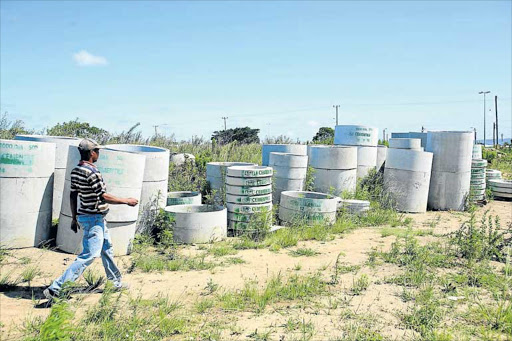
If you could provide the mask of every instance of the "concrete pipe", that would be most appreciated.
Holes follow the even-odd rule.
[[[339,195],[345,191],[352,193],[356,191],[357,177],[357,169],[337,170],[318,169],[314,169],[314,182],[313,186],[316,192],[330,193],[332,189],[335,195]]]
[[[357,147],[349,146],[315,146],[311,148],[310,165],[316,169],[335,169],[339,170],[348,169],[357,169]]]
[[[335,127],[335,131],[334,144],[337,145],[364,146],[377,146],[378,142],[378,129],[376,128],[358,125],[339,125]]]
[[[269,166],[270,153],[275,152],[288,153],[296,155],[307,155],[307,145],[293,144],[262,144],[262,166]]]
[[[114,250],[114,255],[119,256],[130,254],[132,247],[133,239],[135,235],[136,227],[136,221],[131,222],[107,222],[107,227]],[[82,252],[82,246],[83,232],[81,229],[76,233],[70,230],[71,219],[72,218],[61,213],[59,220],[59,227],[61,222],[68,227],[70,233],[59,233],[57,236],[57,247],[62,251],[74,254],[78,254]]]
[[[211,162],[206,164],[206,179],[208,183],[211,190],[216,191],[215,195],[215,199],[224,205],[224,201],[225,185],[227,168],[233,166],[252,166],[256,165],[252,163],[238,162]]]
[[[231,177],[227,176],[226,179],[226,183],[227,185],[238,186],[261,186],[272,185],[272,179],[271,177],[261,178],[243,178]]]
[[[274,172],[273,201],[275,203],[279,203],[281,192],[285,191],[296,190],[302,191],[305,180],[307,175],[308,157],[307,155],[296,155],[284,153],[278,153],[272,152],[270,155],[269,165],[273,168]],[[310,149],[308,145],[308,151]]]
[[[281,196],[281,207],[284,207],[293,210],[308,212],[335,212],[337,208],[338,203],[341,199],[338,197],[328,194],[315,192],[301,191],[284,191]]]
[[[263,212],[268,212],[272,210],[272,203],[259,204],[247,205],[239,204],[227,203],[226,205],[228,212],[237,213],[249,214]]]
[[[475,159],[482,159],[482,145],[475,144],[477,145],[473,145],[472,158]]]
[[[384,171],[384,188],[392,195],[396,205],[396,209],[401,212],[420,213],[426,212],[430,185],[432,161],[433,157],[432,153],[418,151],[405,149],[399,149],[389,148],[388,155]]]
[[[330,145],[314,144],[310,144],[308,145],[307,146],[307,152],[308,160],[308,164],[310,164],[312,148],[315,147],[327,147]]]
[[[226,193],[232,195],[236,195],[257,196],[264,195],[273,193],[272,192],[272,185],[264,186],[250,187],[226,185]]]
[[[376,167],[377,161],[377,147],[367,146],[357,146],[357,178],[363,178],[368,174],[370,170]]]
[[[483,159],[472,159],[472,169],[477,168],[486,168],[488,163],[487,160]]]
[[[254,213],[241,213],[229,212],[229,210],[227,214],[228,220],[228,221],[232,221],[248,223],[252,222],[256,219],[257,220],[264,219],[264,221],[269,221],[271,218],[271,212],[263,212],[259,215],[255,216]]]
[[[49,238],[51,225],[55,162],[56,158],[56,145],[51,143],[15,140],[2,140],[0,142],[0,244],[10,248],[17,248],[37,246]]]
[[[256,196],[234,195],[226,194],[226,202],[228,203],[241,204],[262,204],[272,202],[272,196],[271,194]]]
[[[163,208],[166,204],[166,200],[165,195],[168,189],[168,184],[169,164],[170,152],[168,149],[143,145],[119,144],[112,144],[104,146],[109,149],[134,153],[144,155],[146,159],[145,164],[141,199],[139,205],[142,208],[149,204],[158,197],[158,207]],[[159,192],[161,196],[157,196]]]
[[[107,192],[116,196],[123,197],[133,197],[140,200],[142,192],[143,180],[145,168],[145,156],[140,154],[125,152],[109,149],[102,149],[96,165],[100,172],[107,187]],[[130,235],[131,232],[135,233],[135,227],[131,228],[131,224],[137,221],[139,210],[138,206],[132,207],[125,205],[110,205],[108,214],[106,216],[106,221],[113,226],[121,225],[127,228],[118,231],[126,234],[127,241],[133,239],[134,235]],[[62,209],[57,236],[57,240],[62,246],[64,251],[77,248],[77,245],[66,245],[67,241],[72,240],[68,234],[75,234],[70,228],[71,219],[62,219],[62,216],[70,216],[69,204],[67,204],[63,201]],[[70,174],[72,169],[77,165],[68,159],[68,169],[66,172],[66,177]],[[65,190],[64,197],[69,198],[69,190]],[[70,184],[69,179],[64,187],[69,188]],[[72,150],[75,147],[70,147],[70,157]],[[124,248],[123,244],[120,249]]]
[[[370,203],[369,201],[357,200],[341,200],[338,204],[338,210],[341,210],[348,213],[356,215],[361,215],[369,211],[370,209]]]
[[[187,244],[196,243],[207,243],[224,239],[227,235],[227,211],[224,207],[208,205],[179,205],[175,206],[169,206],[165,208],[165,213],[174,218],[173,227],[174,242]]]
[[[466,197],[469,191],[469,187],[471,175],[471,166],[473,143],[473,133],[468,131],[429,131],[427,141],[427,151],[433,153],[433,157],[431,181],[428,203],[429,208],[436,210],[463,210]]]
[[[174,164],[176,166],[181,166],[187,162],[191,162],[194,163],[195,161],[195,156],[191,154],[185,153],[173,153],[170,157],[170,163]]]
[[[494,190],[500,192],[508,193],[512,193],[512,180],[496,179],[492,179],[487,183],[489,183],[489,187],[494,191]]]
[[[392,138],[390,139],[389,140],[389,148],[403,149],[420,150],[421,148],[421,140],[419,139],[407,138]]]
[[[290,179],[305,179],[307,174],[307,169],[306,167],[302,168],[295,168],[285,167],[273,166],[271,165],[273,172],[275,178]]]
[[[269,166],[283,167],[288,168],[307,168],[308,162],[308,155],[296,155],[288,153],[271,152],[269,158]]]
[[[249,178],[266,177],[270,177],[273,175],[273,171],[272,167],[260,166],[232,166],[228,168],[226,174],[231,177]]]
[[[201,205],[202,196],[200,192],[188,191],[180,191],[178,192],[168,192],[167,197],[166,206],[183,205]]]
[[[60,212],[64,187],[65,172],[67,166],[68,152],[69,146],[78,146],[81,139],[73,137],[57,136],[31,135],[16,135],[14,139],[22,141],[30,141],[39,142],[54,143],[56,149],[54,179],[54,184],[52,208],[52,219],[58,219]]]
[[[321,224],[326,224],[330,225],[335,223],[336,219],[336,212],[309,212],[289,209],[280,205],[279,212],[279,218],[283,223],[300,224],[304,224],[311,225],[320,223]]]
[[[387,153],[388,147],[384,145],[378,145],[377,148],[377,155],[376,168],[378,172],[383,166],[385,162],[387,157]]]
[[[391,134],[391,138],[410,138],[410,133],[406,132],[392,132]]]
[[[409,138],[413,138],[420,139],[421,141],[421,147],[426,148],[427,142],[427,136],[428,136],[427,132],[409,132],[407,137]],[[393,135],[392,137],[394,137]]]

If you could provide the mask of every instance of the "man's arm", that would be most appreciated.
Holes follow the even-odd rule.
[[[103,193],[102,196],[105,201],[109,204],[125,204],[131,206],[135,206],[138,204],[138,200],[134,198],[120,198],[108,193]]]
[[[78,227],[76,219],[77,213],[77,202],[78,192],[76,191],[71,191],[70,194],[70,206],[72,215],[72,219],[71,228],[75,233],[78,231]]]

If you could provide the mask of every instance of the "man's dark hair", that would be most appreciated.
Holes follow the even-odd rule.
[[[83,150],[79,149],[79,151],[81,156],[81,160],[84,161],[88,161],[90,158],[91,152],[86,150]]]

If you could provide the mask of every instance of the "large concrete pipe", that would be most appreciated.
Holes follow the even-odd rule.
[[[302,191],[303,189],[306,178],[308,162],[308,155],[297,155],[286,153],[271,152],[269,159],[269,166],[273,168],[274,173],[273,182],[273,202],[277,204],[279,201],[281,192],[286,191]]]
[[[433,152],[433,161],[428,203],[429,208],[435,210],[464,210],[464,204],[470,188],[471,168],[471,164],[473,144],[473,133],[469,131],[428,131],[427,152]]]
[[[300,223],[313,224],[318,223],[333,224],[336,219],[336,213],[338,204],[341,199],[340,198],[329,194],[303,191],[285,191],[281,193],[279,213],[279,219],[286,223]]]
[[[334,145],[357,146],[357,178],[362,178],[368,174],[369,170],[376,167],[377,163],[377,154],[378,132],[378,128],[356,125],[338,125],[335,129]]]
[[[386,160],[387,156],[388,147],[384,145],[378,145],[377,148],[377,158],[376,167],[377,171],[381,170]]]
[[[432,161],[433,157],[432,153],[409,149],[389,148],[384,171],[384,186],[387,192],[391,193],[396,205],[396,209],[401,212],[420,213],[426,212],[431,175]]]
[[[102,149],[96,165],[100,172],[107,187],[107,192],[120,197],[132,197],[140,199],[145,171],[145,155],[109,149]],[[131,243],[134,237],[139,210],[139,206],[132,207],[125,205],[110,205],[109,213],[105,217],[109,228],[114,246],[115,255],[124,255],[129,253],[131,249]],[[57,246],[63,251],[77,254],[82,251],[81,239],[83,234],[78,233],[78,237],[70,228],[71,218],[71,211],[70,206],[63,202],[61,214],[59,220],[59,226],[57,236]],[[71,172],[78,162],[76,158],[77,147],[69,147],[69,153],[64,196],[68,196],[71,182]]]
[[[310,164],[313,169],[314,185],[315,191],[319,192],[328,193],[333,189],[335,194],[339,195],[344,191],[355,192],[356,187],[357,165],[357,147],[337,146],[319,146],[311,148],[311,155]]]
[[[176,192],[167,192],[167,201],[166,206],[183,205],[201,205],[202,197],[200,192],[188,191],[180,191]]]
[[[0,144],[0,244],[10,248],[32,247],[37,246],[48,239],[51,227],[53,190],[54,186],[53,179],[55,164],[56,147],[54,143],[45,143],[29,141],[5,140],[1,139]]]
[[[207,243],[224,239],[227,235],[227,209],[221,206],[205,205],[178,205],[174,206],[169,206],[165,208],[165,213],[174,219],[173,225],[173,237],[175,242],[188,244],[195,243]]]
[[[56,148],[56,152],[54,176],[54,184],[52,210],[52,219],[58,219],[63,198],[64,185],[68,154],[68,150],[69,146],[78,146],[80,139],[72,137],[58,136],[30,135],[16,135],[15,140],[31,141],[40,142],[54,143]]]
[[[421,141],[421,147],[425,149],[427,144],[427,139],[428,133],[426,132],[409,132],[408,138],[413,138],[420,139]]]
[[[166,205],[166,196],[168,189],[169,160],[170,152],[168,149],[151,146],[123,144],[113,144],[104,146],[110,149],[140,154],[146,157],[142,192],[139,207],[142,209],[156,200],[159,208],[164,208]]]
[[[407,149],[421,151],[421,139],[409,138],[393,138],[389,139],[389,148],[402,149]]]
[[[262,144],[262,166],[269,166],[269,157],[271,152],[275,152],[288,153],[296,155],[307,155],[307,145],[295,144]]]

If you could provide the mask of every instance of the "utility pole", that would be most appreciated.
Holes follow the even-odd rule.
[[[480,91],[479,94],[483,94],[484,95],[483,100],[484,98],[484,140],[483,144],[485,147],[486,143],[486,94],[488,94],[491,92],[489,91]]]
[[[496,147],[496,138],[494,137],[498,137],[496,135],[496,124],[497,123],[493,122],[493,147]]]
[[[503,136],[503,132],[501,135],[502,145],[504,141]]]
[[[496,129],[496,148],[498,147],[499,143],[498,138],[499,134],[498,129],[498,115],[497,98],[497,94],[495,97],[495,111],[496,119],[495,123]]]
[[[333,108],[337,109],[336,110],[336,127],[338,124],[338,108],[341,106],[339,105],[333,105]]]
[[[228,117],[222,117],[222,118],[224,121],[224,131],[228,130],[227,129],[226,126],[227,128],[226,123],[226,119],[227,121]]]
[[[157,129],[159,125],[153,125],[155,132],[155,136],[159,135],[157,133]]]

